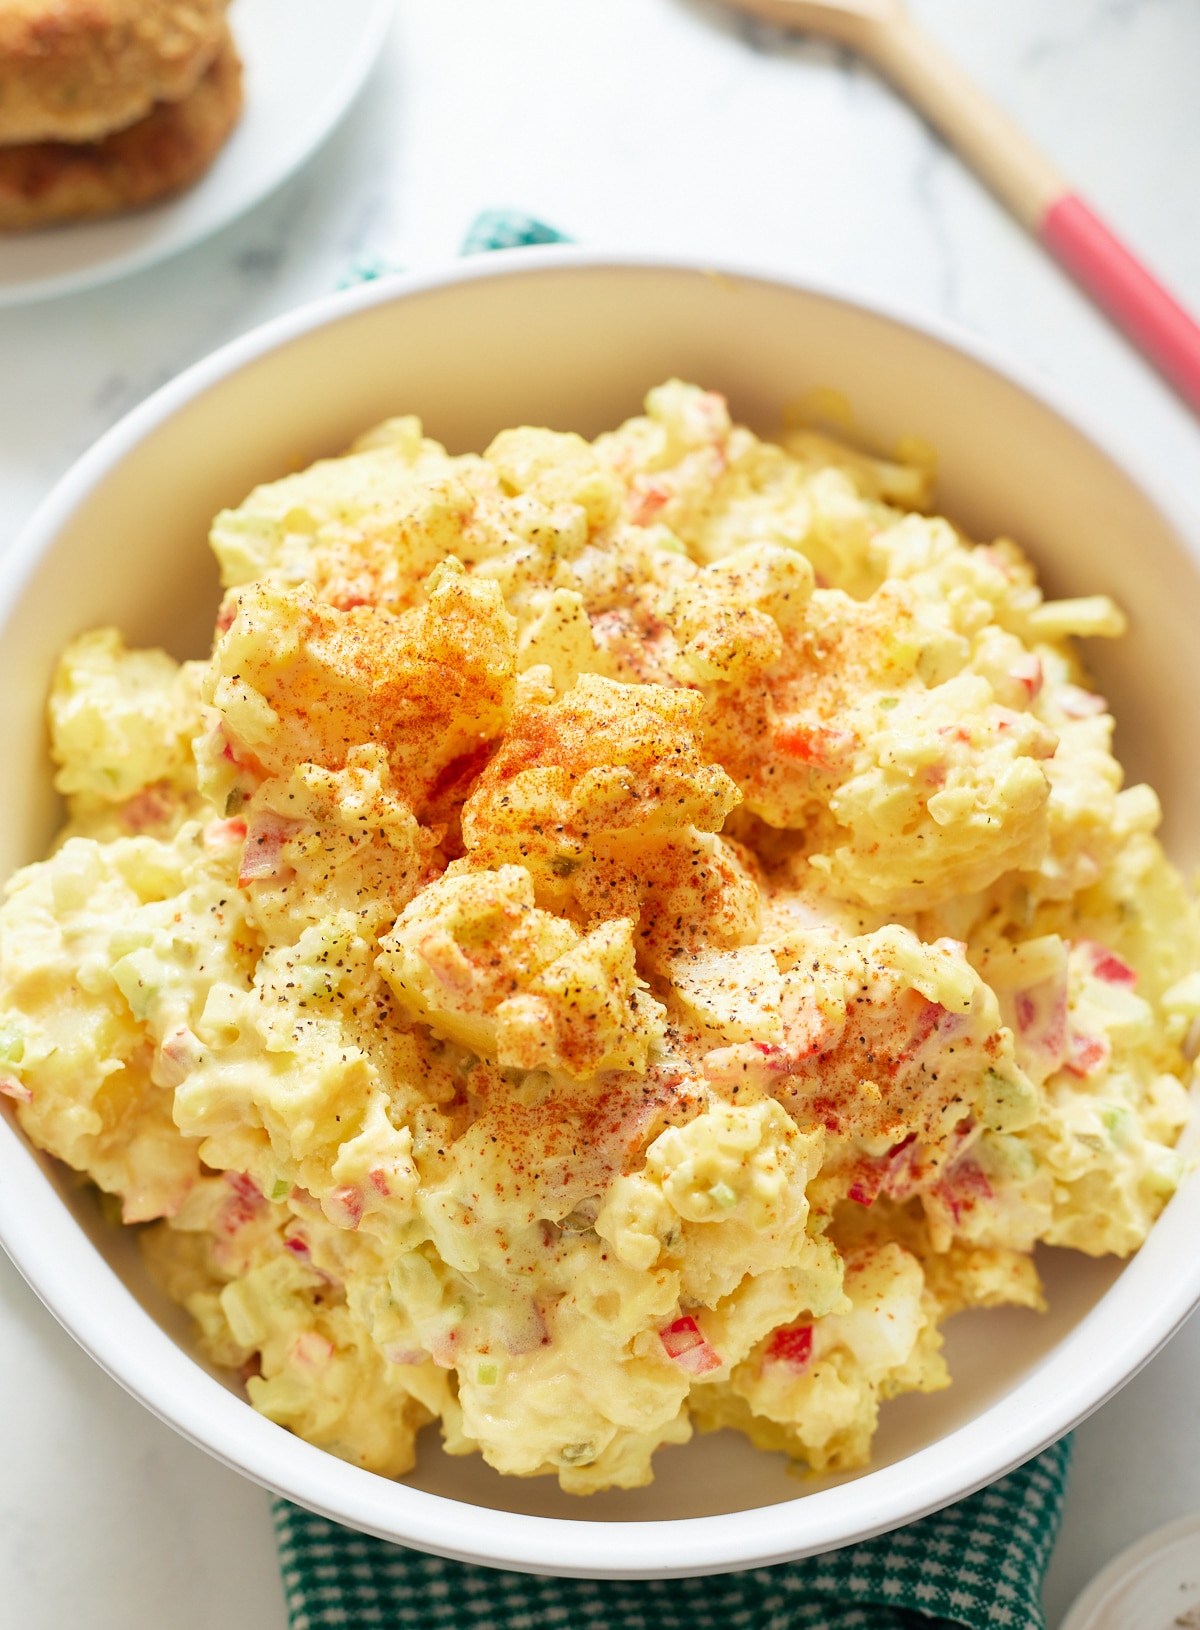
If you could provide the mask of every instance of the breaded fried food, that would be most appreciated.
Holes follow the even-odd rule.
[[[92,142],[145,118],[159,102],[177,102],[190,95],[224,46],[226,0],[0,0],[0,144],[48,141]]]
[[[238,120],[242,105],[242,68],[236,50],[227,34],[221,50],[189,96],[180,101],[160,103],[148,116],[96,143],[34,142],[0,148],[0,230],[23,230],[76,219],[104,216],[153,204],[187,188],[207,170]]]

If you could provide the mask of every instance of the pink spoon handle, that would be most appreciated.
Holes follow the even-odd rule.
[[[1162,371],[1194,409],[1200,412],[1200,327],[1078,196],[1068,192],[1054,201],[1043,214],[1037,234],[1058,261]]]
[[[1196,412],[1200,412],[1200,327],[1070,188],[1045,155],[910,18],[901,0],[730,0],[734,4],[775,24],[811,29],[830,36],[867,56],[953,145],[1015,215],[1158,368]]]

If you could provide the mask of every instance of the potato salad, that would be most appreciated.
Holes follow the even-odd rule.
[[[1091,689],[1072,641],[1121,635],[1123,614],[1104,596],[1048,601],[1013,541],[974,544],[930,510],[929,470],[865,456],[805,430],[770,444],[734,424],[719,395],[674,380],[649,393],[644,414],[593,441],[541,428],[504,430],[482,455],[449,456],[412,417],[386,421],[342,455],[259,488],[211,529],[225,590],[206,662],[127,648],[114,628],[84,633],[64,651],[49,701],[50,733],[67,823],[50,857],[13,877],[0,917],[0,1085],[28,1138],[89,1178],[140,1237],[154,1277],[191,1315],[206,1357],[240,1375],[255,1409],[329,1452],[390,1478],[412,1469],[421,1427],[511,1476],[550,1474],[574,1494],[648,1483],[656,1449],[726,1426],[819,1472],[864,1466],[885,1400],[948,1385],[940,1327],[959,1309],[1042,1305],[1036,1244],[1121,1256],[1136,1250],[1183,1174],[1175,1142],[1189,1114],[1187,1036],[1200,1010],[1200,925],[1192,898],[1155,839],[1160,806],[1148,785],[1122,786],[1107,703]]]

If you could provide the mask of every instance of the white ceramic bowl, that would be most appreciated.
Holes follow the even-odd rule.
[[[1129,639],[1093,654],[1099,680],[1121,719],[1119,749],[1134,776],[1151,778],[1168,806],[1168,846],[1189,867],[1200,853],[1200,596],[1200,535],[1151,481],[1136,475],[1067,409],[965,340],[823,292],[730,270],[612,259],[555,248],[483,257],[431,278],[396,280],[335,297],[239,340],[162,390],[109,433],[56,488],[0,569],[0,759],[7,767],[0,873],[43,853],[54,815],[43,737],[43,702],[57,651],[75,632],[111,620],[135,643],[163,643],[181,657],[206,651],[218,590],[204,540],[211,515],[261,481],[345,446],[355,433],[388,414],[414,411],[455,450],[484,446],[498,428],[526,421],[594,433],[637,410],[647,387],[674,373],[726,392],[736,416],[769,434],[789,404],[817,386],[839,389],[877,445],[916,433],[940,451],[940,504],[977,537],[1009,531],[1031,550],[1052,592],[1111,591],[1132,614]],[[769,1563],[841,1545],[907,1521],[983,1485],[1040,1449],[1101,1403],[1154,1354],[1200,1298],[1200,1183],[1185,1184],[1136,1258],[1125,1265],[1047,1251],[1048,1315],[1009,1310],[959,1316],[948,1328],[952,1389],[886,1405],[873,1469],[851,1478],[796,1481],[782,1463],[727,1432],[658,1454],[653,1488],[574,1499],[546,1480],[502,1480],[477,1459],[447,1459],[429,1431],[417,1473],[396,1484],[336,1460],[256,1415],[235,1388],[192,1356],[186,1318],[152,1291],[131,1238],[103,1224],[92,1202],[0,1120],[0,1240],[49,1309],[115,1379],[187,1438],[264,1485],[351,1526],[451,1557],[549,1573],[627,1577],[696,1574]]]

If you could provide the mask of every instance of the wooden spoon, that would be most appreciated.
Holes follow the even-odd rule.
[[[829,36],[869,59],[935,126],[1015,215],[1140,348],[1196,411],[1200,411],[1200,327],[1066,182],[1047,158],[912,21],[899,0],[724,0],[728,3],[771,24]]]

